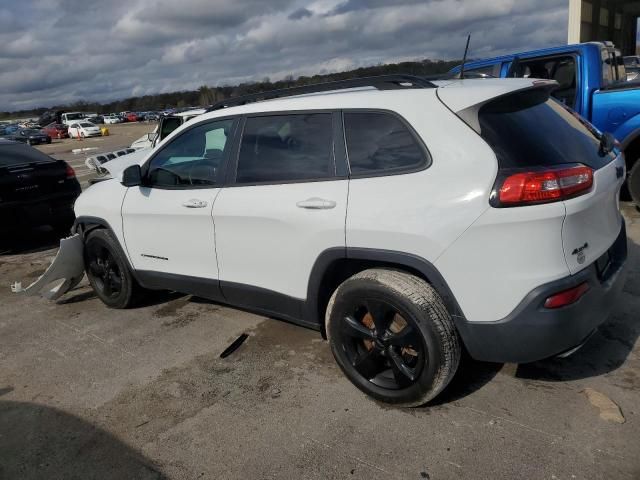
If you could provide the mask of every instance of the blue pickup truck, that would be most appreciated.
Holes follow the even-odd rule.
[[[467,62],[465,66],[465,77],[526,77],[556,80],[559,85],[553,94],[556,99],[575,110],[602,132],[610,132],[620,144],[625,153],[627,168],[627,188],[636,205],[640,206],[640,154],[640,82],[626,82],[624,63],[610,43],[591,42],[518,53],[487,59]],[[461,67],[456,67],[449,73],[459,75]]]

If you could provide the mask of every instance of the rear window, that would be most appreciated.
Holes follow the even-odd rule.
[[[237,183],[288,182],[331,178],[335,173],[332,137],[332,115],[325,113],[279,115],[248,118],[244,129],[237,169]],[[214,137],[207,137],[207,143],[215,144],[218,140]]]
[[[427,165],[428,159],[424,150],[418,143],[414,136],[400,120],[391,114],[374,112],[364,112],[360,113],[344,113],[345,131],[349,163],[352,174],[359,175],[382,173],[401,173],[418,169]]]
[[[613,153],[603,158],[599,154],[599,133],[576,113],[549,97],[545,90],[534,90],[501,97],[487,104],[480,109],[478,116],[481,136],[493,149],[497,157],[500,168],[525,168],[539,166],[549,166],[572,163],[582,163],[593,168],[598,168],[609,162],[614,157]]]
[[[21,144],[0,144],[0,167],[5,167],[29,163],[33,163],[50,162],[54,161],[52,158],[29,146]]]

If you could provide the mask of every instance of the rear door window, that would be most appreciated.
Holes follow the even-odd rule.
[[[335,177],[335,165],[333,151],[332,115],[328,113],[311,113],[309,114],[275,115],[247,118],[243,133],[237,169],[236,182],[248,184],[305,181]],[[218,140],[215,136],[207,137],[207,143],[216,144]]]
[[[425,167],[428,163],[428,157],[426,151],[418,142],[415,136],[401,120],[392,114],[381,112],[344,112],[345,134],[350,168],[352,175],[390,174],[411,171]]]
[[[599,154],[599,133],[587,122],[576,113],[551,98],[545,90],[539,89],[504,96],[487,104],[480,109],[478,117],[481,135],[493,149],[497,157],[500,168],[524,168],[575,163],[582,163],[596,169],[604,165],[614,158],[613,152],[602,158]]]

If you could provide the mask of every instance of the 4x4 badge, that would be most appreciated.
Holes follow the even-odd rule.
[[[577,261],[579,264],[583,264],[586,260],[586,256],[584,250],[588,249],[588,244],[586,241],[583,246],[575,248],[572,253],[572,255],[576,255],[577,257]]]

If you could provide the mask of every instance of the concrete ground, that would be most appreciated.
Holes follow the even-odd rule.
[[[0,479],[132,479],[141,478],[280,479],[387,478],[418,479],[480,478],[503,479],[640,479],[640,254],[640,213],[625,205],[630,251],[628,279],[621,297],[611,308],[611,317],[582,350],[570,358],[517,366],[479,363],[466,360],[452,384],[432,405],[415,409],[392,409],[366,398],[344,378],[334,362],[328,347],[317,332],[179,294],[160,294],[140,308],[123,311],[109,310],[94,296],[86,281],[55,303],[11,294],[9,286],[15,279],[27,283],[45,270],[55,252],[56,239],[45,231],[0,258]],[[223,360],[219,354],[243,332],[250,336],[240,348]],[[129,131],[134,140],[145,132],[113,127],[114,146]]]

